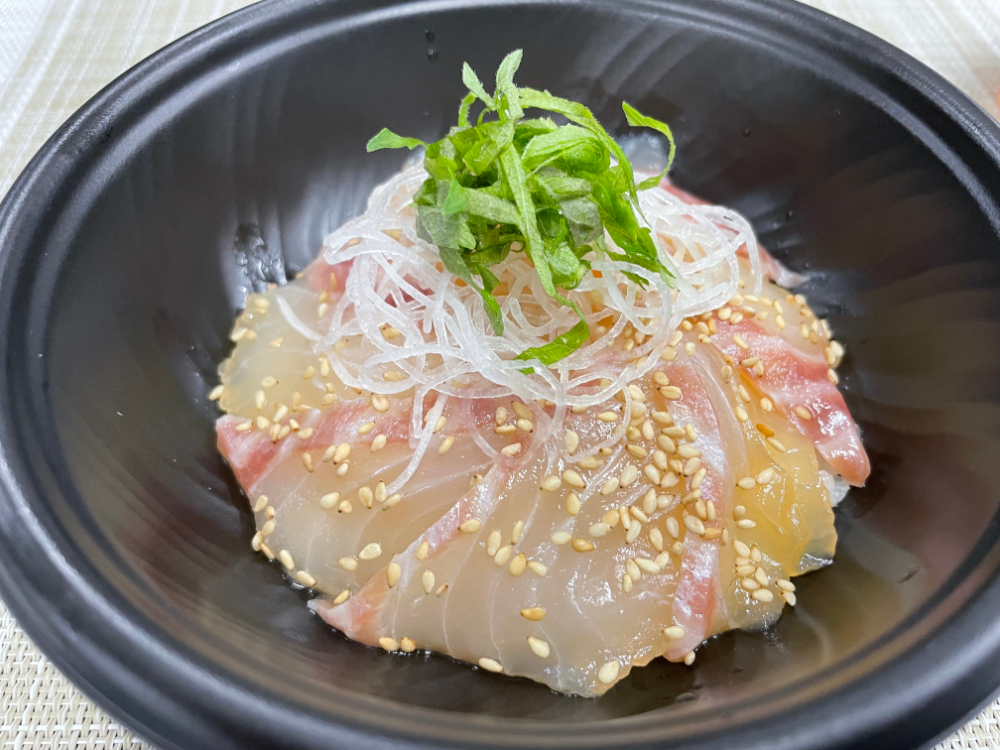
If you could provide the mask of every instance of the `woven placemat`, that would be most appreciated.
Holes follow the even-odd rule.
[[[229,12],[249,4],[249,0],[0,0],[0,196],[4,193],[39,146],[81,104],[127,68],[179,36]],[[995,116],[1000,116],[1000,36],[1000,0],[807,0],[811,4],[872,31],[919,58],[958,85]],[[0,602],[0,750],[152,750],[76,690],[31,643]],[[1000,750],[1000,700],[939,746],[935,750]]]

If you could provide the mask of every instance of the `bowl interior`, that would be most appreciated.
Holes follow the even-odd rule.
[[[170,648],[264,697],[324,716],[349,696],[369,696],[387,711],[402,706],[543,720],[557,726],[640,715],[670,722],[796,693],[822,695],[873,672],[965,604],[955,589],[972,593],[997,567],[1000,262],[993,204],[978,194],[961,152],[892,98],[871,85],[881,75],[810,52],[765,20],[748,22],[734,5],[676,5],[531,3],[517,6],[415,6],[364,13],[359,5],[302,12],[283,29],[227,40],[220,53],[156,84],[155,95],[136,96],[86,136],[89,147],[39,218],[13,300],[20,316],[25,418],[36,422],[53,482],[48,513],[121,607]],[[432,140],[452,124],[462,89],[459,66],[466,60],[485,78],[514,47],[525,48],[519,82],[586,102],[611,132],[623,132],[622,99],[671,124],[678,139],[677,184],[746,214],[775,255],[810,278],[803,289],[848,349],[842,384],[873,461],[872,478],[837,509],[840,548],[834,565],[801,580],[798,606],[768,632],[726,634],[703,647],[693,668],[658,662],[633,674],[599,701],[561,696],[531,682],[491,676],[436,655],[388,656],[347,641],[308,612],[304,597],[249,548],[254,525],[245,500],[214,445],[215,406],[205,398],[230,347],[227,334],[247,292],[288,278],[314,258],[325,234],[362,210],[371,188],[401,165],[400,152],[365,154],[365,140],[382,127]]]

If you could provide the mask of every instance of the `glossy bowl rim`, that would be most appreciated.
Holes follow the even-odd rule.
[[[51,660],[92,698],[162,750],[185,747],[174,740],[180,710],[204,740],[224,740],[227,727],[252,727],[262,746],[386,748],[509,746],[513,747],[653,747],[665,741],[662,718],[649,714],[580,725],[480,717],[391,704],[396,716],[386,716],[387,702],[365,697],[323,713],[278,703],[221,673],[208,673],[182,646],[155,629],[118,597],[112,585],[89,570],[84,557],[63,534],[44,497],[56,487],[26,455],[26,430],[17,405],[18,377],[11,377],[11,357],[6,357],[0,406],[0,594],[25,631]],[[947,724],[967,716],[970,705],[954,705],[957,694],[978,705],[1000,685],[1000,572],[994,570],[953,619],[909,646],[875,674],[864,673],[864,653],[835,667],[863,675],[797,713],[776,701],[770,714],[728,719],[740,733],[702,720],[703,734],[684,743],[688,748],[728,748],[736,735],[739,747],[799,750],[846,747],[874,736],[887,737],[881,747],[896,747],[886,735],[916,720],[933,704],[948,706]],[[271,45],[289,34],[301,34],[318,3],[272,0],[232,13],[172,43],[127,71],[80,108],[42,147],[0,203],[0,351],[9,353],[13,290],[21,281],[17,266],[31,250],[24,240],[44,206],[122,112],[151,110],[165,91],[167,102],[190,71],[204,77],[230,56],[243,57],[237,46],[247,35]],[[580,5],[655,14],[667,11],[721,24],[740,15],[788,42],[794,32],[795,48],[834,58],[865,80],[878,73],[881,81],[942,117],[931,130],[919,117],[906,123],[935,144],[935,152],[964,175],[963,186],[974,195],[997,228],[1000,218],[978,173],[1000,180],[1000,126],[965,95],[910,56],[847,23],[790,0],[581,0]],[[475,7],[564,4],[558,0],[494,0],[485,4],[471,0],[381,1],[367,4],[349,1],[329,4],[322,26],[371,22],[390,16]],[[975,152],[956,154],[938,138],[942,129],[969,140]],[[908,618],[928,617],[949,598],[942,593]],[[963,567],[968,573],[998,551],[993,543]],[[57,603],[34,595],[47,587],[62,594]],[[912,113],[886,93],[903,121]],[[1000,524],[999,512],[981,539]]]

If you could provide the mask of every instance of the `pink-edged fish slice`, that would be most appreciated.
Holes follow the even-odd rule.
[[[713,502],[716,509],[716,521],[703,521],[704,528],[720,530],[731,524],[732,490],[732,472],[724,447],[726,443],[715,407],[704,379],[717,377],[693,359],[677,359],[664,369],[672,385],[681,388],[682,399],[669,402],[669,409],[677,426],[693,425],[699,434],[694,444],[702,453],[702,467],[707,470],[699,489],[703,500]],[[685,628],[684,637],[671,643],[665,655],[669,660],[680,661],[717,630],[716,625],[721,616],[722,587],[719,558],[722,545],[721,537],[707,540],[688,530],[684,537],[684,550],[680,577],[674,597],[672,623]]]
[[[712,336],[713,344],[737,362],[753,356],[759,357],[764,369],[763,375],[753,378],[753,382],[767,395],[786,419],[808,438],[831,467],[853,486],[862,486],[870,473],[870,463],[858,430],[841,393],[828,376],[830,368],[821,351],[811,353],[793,345],[787,338],[770,329],[767,325],[756,319],[745,318],[736,325],[727,325],[723,334]],[[740,336],[749,348],[745,350],[732,339],[734,335]],[[811,415],[806,419],[796,408],[805,410]]]

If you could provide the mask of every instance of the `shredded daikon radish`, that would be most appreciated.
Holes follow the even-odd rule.
[[[477,292],[445,269],[434,246],[418,238],[412,196],[428,175],[415,164],[373,190],[366,212],[325,238],[323,257],[330,265],[351,264],[342,295],[332,297],[328,329],[305,334],[316,341],[316,351],[325,354],[339,379],[350,387],[387,395],[415,394],[410,443],[425,452],[430,428],[422,414],[424,395],[435,392],[457,399],[513,397],[554,406],[556,418],[548,418],[541,409],[536,442],[560,433],[565,413],[571,406],[588,407],[605,402],[629,383],[655,368],[682,320],[720,307],[737,293],[739,278],[737,251],[745,244],[758,286],[761,280],[760,259],[750,223],[731,209],[709,205],[690,205],[657,187],[638,194],[642,213],[653,233],[662,261],[677,276],[673,289],[658,275],[629,264],[589,256],[593,271],[566,296],[580,304],[591,330],[591,339],[572,354],[548,367],[514,359],[521,351],[543,345],[578,322],[575,313],[546,295],[535,270],[523,253],[511,253],[504,263],[492,268],[502,283],[494,292],[504,317],[504,335],[495,336]],[[624,352],[619,338],[627,324],[645,336],[643,342]],[[625,270],[646,280],[645,290],[623,276]],[[389,368],[403,374],[403,379],[385,381],[382,376]],[[387,338],[388,325],[400,333]],[[297,319],[292,322],[299,331],[305,324]]]

